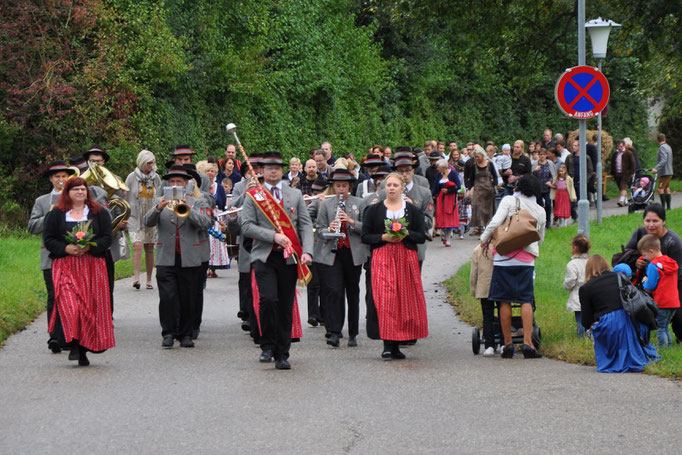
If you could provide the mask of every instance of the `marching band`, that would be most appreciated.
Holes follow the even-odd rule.
[[[155,245],[156,285],[158,289],[162,348],[171,349],[178,340],[181,347],[192,348],[199,336],[205,286],[212,243],[231,241],[229,257],[238,263],[239,312],[242,327],[262,349],[258,359],[265,364],[274,360],[275,369],[288,370],[291,344],[302,336],[296,285],[308,286],[308,323],[312,326],[324,325],[327,345],[338,348],[347,316],[348,347],[358,346],[360,286],[363,267],[366,272],[367,295],[368,337],[385,340],[382,359],[404,359],[397,345],[427,335],[423,290],[418,270],[425,255],[424,237],[433,225],[433,206],[431,194],[414,170],[419,161],[410,147],[398,147],[393,166],[394,174],[381,156],[367,156],[367,175],[359,175],[341,158],[323,174],[308,167],[291,181],[285,178],[283,157],[277,152],[254,153],[248,156],[235,132],[236,125],[228,124],[228,133],[233,133],[240,156],[242,180],[229,187],[231,194],[216,190],[221,180],[198,172],[191,159],[197,154],[187,145],[176,145],[163,177],[157,177],[153,154],[147,150],[140,168],[127,179],[137,194],[125,194],[130,188],[104,167],[110,157],[101,146],[91,146],[82,157],[50,163],[45,175],[53,186],[52,191],[36,199],[27,228],[31,234],[42,235],[46,217],[60,199],[65,183],[75,175],[90,194],[88,200],[97,201],[112,218],[112,243],[100,254],[106,265],[108,300],[113,314],[113,262],[126,253],[125,233],[133,205],[131,240],[140,243],[136,257],[138,278],[142,242],[149,261],[155,254],[145,247]],[[55,354],[64,349],[77,349],[74,359],[85,359],[85,352],[99,352],[87,344],[88,336],[70,326],[66,338],[60,322],[66,307],[77,312],[78,302],[66,306],[55,293],[54,276],[48,251],[42,246],[40,263],[48,293],[48,319],[52,322],[47,345]],[[395,278],[396,269],[386,266],[390,258],[389,249],[406,259],[411,280],[420,282],[405,294],[405,277]],[[392,223],[377,206],[393,207],[401,204],[410,221],[403,221],[405,236],[391,231]],[[371,211],[373,232],[368,232],[363,219]],[[395,330],[402,324],[419,328],[406,334]],[[388,193],[382,182],[389,174],[394,176]],[[403,292],[397,310],[389,297]],[[78,244],[70,249],[81,255],[84,247]],[[141,230],[155,229],[153,235],[136,233]],[[398,333],[400,339],[385,339],[385,335]],[[393,278],[387,280],[386,268],[393,270]],[[153,289],[148,271],[147,289]],[[161,183],[148,182],[150,174]],[[328,163],[334,163],[334,156],[327,156]],[[305,196],[297,187],[305,186]],[[138,280],[132,287],[140,288]]]

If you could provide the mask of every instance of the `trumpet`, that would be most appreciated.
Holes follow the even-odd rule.
[[[185,188],[172,186],[164,188],[164,196],[168,195],[169,202],[166,208],[172,212],[177,218],[184,219],[190,216],[191,210],[190,206],[185,201]]]

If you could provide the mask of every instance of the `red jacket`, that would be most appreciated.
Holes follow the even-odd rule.
[[[678,265],[675,260],[666,255],[662,255],[650,261],[656,265],[660,276],[657,286],[652,295],[659,308],[679,308],[680,304],[678,288]]]

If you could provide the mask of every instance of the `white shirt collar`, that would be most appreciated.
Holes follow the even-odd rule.
[[[60,195],[61,193],[61,191],[56,191],[54,188],[51,193],[51,194],[56,195]]]
[[[408,184],[406,184],[406,189],[407,191],[411,191],[411,189],[412,189],[414,185],[414,181],[413,181]]]

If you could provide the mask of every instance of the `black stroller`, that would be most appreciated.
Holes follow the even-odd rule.
[[[628,212],[632,213],[638,210],[644,209],[651,201],[654,195],[654,190],[657,180],[657,173],[642,173],[638,176],[634,175],[630,183],[630,196],[628,202]]]
[[[512,303],[512,319],[511,323],[512,327],[512,344],[523,344],[523,338],[522,321],[520,315],[514,315],[514,308],[520,308],[521,304]],[[494,346],[502,346],[504,342],[501,327],[499,320],[499,306],[496,304],[496,314],[493,327],[494,335]],[[472,328],[472,350],[475,355],[479,354],[481,345],[486,341],[482,338],[481,330],[477,327]],[[540,327],[536,325],[535,318],[533,318],[532,339],[534,345],[536,349],[540,349],[542,336]],[[533,311],[535,311],[535,301],[532,302]]]

